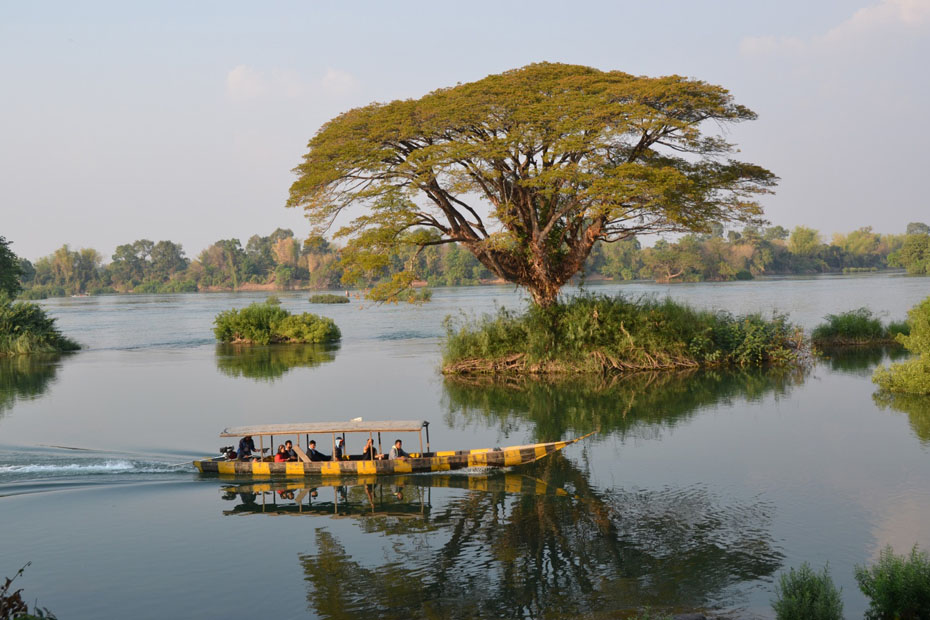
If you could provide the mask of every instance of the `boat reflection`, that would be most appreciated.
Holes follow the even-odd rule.
[[[222,487],[223,499],[229,501],[240,500],[234,507],[223,511],[223,515],[259,514],[292,515],[367,516],[371,515],[428,517],[432,507],[432,488],[450,488],[491,493],[546,495],[568,495],[564,489],[553,487],[534,477],[518,473],[497,471],[485,474],[446,474],[344,477],[256,482],[240,482]]]

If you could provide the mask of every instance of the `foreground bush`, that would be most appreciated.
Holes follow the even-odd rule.
[[[340,295],[326,293],[328,294],[314,294],[309,297],[309,303],[330,304],[336,304],[349,303],[350,301],[348,297]]]
[[[661,301],[650,299],[629,300],[584,294],[546,309],[533,305],[525,314],[519,315],[503,309],[482,319],[457,327],[447,318],[444,352],[444,371],[448,373],[508,373],[617,372],[729,365],[741,366],[784,365],[799,363],[803,350],[803,336],[780,315],[768,320],[759,315],[733,316],[724,312],[700,311],[669,299]]]
[[[930,296],[908,312],[909,335],[899,334],[895,339],[918,357],[902,363],[892,364],[890,368],[878,368],[873,375],[873,380],[883,391],[930,396]]]
[[[776,589],[776,599],[772,604],[777,620],[843,620],[843,606],[839,590],[835,586],[826,566],[821,573],[815,573],[806,562],[798,569],[791,568],[788,573],[781,574]]]
[[[898,333],[907,334],[909,329],[906,323],[898,322],[892,322],[887,326],[883,325],[879,319],[875,317],[869,309],[865,307],[839,314],[830,314],[825,317],[826,322],[819,325],[812,332],[812,343],[818,346],[856,346],[878,344],[894,344]]]
[[[47,353],[73,351],[81,348],[77,343],[65,337],[55,326],[55,319],[48,316],[45,310],[36,304],[25,302],[15,302],[0,294],[0,356],[33,353]]]
[[[266,303],[254,303],[247,307],[221,312],[215,319],[215,337],[222,342],[262,344],[281,343],[321,343],[337,341],[342,337],[340,331],[332,319],[308,313],[293,315],[279,306]]]
[[[890,546],[885,548],[880,554],[878,563],[870,568],[863,566],[856,566],[855,576],[860,589],[870,600],[870,606],[866,614],[866,618],[877,620],[930,620],[930,555],[926,552],[919,552],[916,544],[908,556],[896,556]]]

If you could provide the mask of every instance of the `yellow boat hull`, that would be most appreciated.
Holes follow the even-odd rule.
[[[346,460],[338,461],[277,463],[268,461],[232,461],[222,458],[193,461],[194,466],[202,473],[241,476],[265,477],[278,476],[337,476],[341,477],[358,476],[376,476],[451,471],[468,468],[498,468],[524,465],[541,459],[594,433],[589,434],[572,440],[509,447],[500,449],[479,449],[467,451],[457,451],[439,452],[420,455],[415,454],[408,458],[393,460]]]

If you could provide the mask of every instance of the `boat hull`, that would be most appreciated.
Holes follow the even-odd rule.
[[[468,468],[498,468],[516,466],[530,463],[545,457],[584,437],[569,441],[553,442],[511,447],[500,449],[480,449],[468,451],[440,452],[396,460],[354,460],[307,462],[231,461],[223,458],[192,461],[194,465],[201,473],[211,473],[227,475],[264,477],[277,476],[347,476],[390,475],[450,471]]]

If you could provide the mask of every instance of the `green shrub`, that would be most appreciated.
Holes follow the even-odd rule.
[[[892,364],[890,368],[879,367],[873,375],[873,380],[883,391],[930,396],[930,296],[908,312],[908,334],[899,333],[895,339],[918,357],[902,363]]]
[[[293,315],[278,306],[265,303],[254,303],[244,308],[228,310],[220,313],[215,319],[215,337],[222,342],[239,342],[259,344],[266,344],[286,342],[321,343],[339,340],[342,335],[332,319],[307,313],[297,315]]]
[[[870,605],[865,618],[876,620],[930,620],[930,555],[926,552],[920,552],[915,544],[908,556],[896,556],[890,546],[885,548],[880,554],[878,563],[872,567],[856,566],[855,576],[860,589],[870,600]]]
[[[826,566],[821,573],[815,573],[805,561],[797,571],[793,567],[786,573],[781,574],[776,589],[776,599],[772,604],[777,620],[843,620],[843,606],[841,598],[841,591],[836,588]]]
[[[316,304],[336,304],[349,303],[350,299],[346,296],[326,293],[324,294],[314,294],[309,297],[309,302]]]
[[[265,302],[266,304],[278,306],[282,303],[280,298],[275,295],[271,295],[266,298]]]
[[[868,308],[863,307],[858,309],[838,314],[830,314],[825,317],[826,322],[819,325],[812,331],[812,340],[814,344],[823,345],[865,344],[883,342],[893,340],[888,331]]]
[[[486,315],[480,320],[458,325],[447,318],[444,360],[448,372],[500,372],[499,361],[506,359],[514,372],[607,372],[723,365],[749,366],[791,364],[799,361],[801,342],[796,330],[780,315],[767,320],[758,315],[734,316],[724,312],[700,311],[669,299],[661,301],[650,299],[631,300],[581,294],[567,302],[543,308],[534,305],[522,316],[501,308],[496,315]],[[495,369],[483,368],[484,363],[472,364],[474,360],[491,361]],[[518,357],[522,360],[516,364],[510,363]]]
[[[13,302],[5,296],[0,296],[0,355],[23,354],[41,352],[56,352],[73,351],[81,348],[78,344],[62,335],[55,325],[55,319],[48,316],[45,310],[35,304],[27,302]]]

